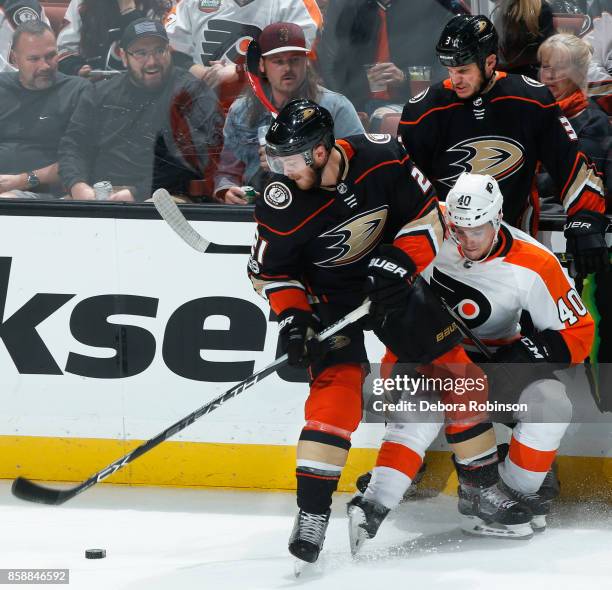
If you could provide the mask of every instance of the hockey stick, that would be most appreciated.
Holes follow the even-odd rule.
[[[286,364],[288,359],[286,353],[263,369],[255,373],[204,405],[143,444],[106,467],[75,487],[63,490],[56,489],[37,484],[26,478],[19,477],[13,482],[12,493],[17,497],[23,500],[52,505],[60,505],[105,479],[172,436],[186,428],[202,416],[213,411],[229,400],[250,388]],[[370,304],[368,300],[360,306],[315,336],[318,341],[324,341],[348,325],[367,315]],[[332,341],[330,348],[334,348],[336,343]],[[341,345],[341,341],[336,344]]]
[[[264,107],[271,113],[274,118],[278,115],[278,111],[270,101],[263,90],[262,82],[259,70],[259,62],[261,58],[261,48],[256,40],[252,40],[248,46],[246,56],[246,63],[247,77],[252,90],[255,95]]]
[[[489,360],[491,360],[493,356],[490,350],[482,341],[479,337],[475,335],[471,329],[466,325],[464,321],[454,309],[441,297],[440,298],[441,302],[447,311],[456,322],[460,330],[466,338],[469,338],[483,355]]]
[[[160,188],[155,191],[153,195],[153,202],[157,210],[161,216],[176,233],[190,246],[196,250],[203,253],[222,254],[249,254],[251,249],[250,246],[217,244],[207,240],[196,231],[187,220],[168,191]]]

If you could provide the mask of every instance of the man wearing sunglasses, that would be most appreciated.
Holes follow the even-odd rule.
[[[125,29],[121,42],[121,54],[127,72],[91,86],[79,103],[66,135],[60,144],[60,174],[73,199],[90,200],[95,198],[93,183],[108,181],[113,185],[110,201],[140,201],[148,199],[156,188],[165,187],[173,194],[187,194],[189,181],[206,177],[211,154],[220,149],[222,121],[216,98],[207,85],[183,70],[173,67],[167,34],[161,23],[148,19],[138,19]]]

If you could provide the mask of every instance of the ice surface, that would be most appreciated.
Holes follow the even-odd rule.
[[[286,547],[295,512],[294,494],[224,490],[168,489],[99,485],[58,508],[21,502],[10,495],[10,482],[0,482],[0,568],[70,568],[70,590],[241,590],[298,588],[303,589],[346,590],[549,590],[612,589],[612,506],[605,504],[568,504],[556,506],[547,531],[529,541],[470,538],[461,534],[457,526],[456,499],[445,495],[405,503],[384,522],[376,539],[367,542],[356,560],[350,558],[345,510],[349,495],[336,496],[325,547],[318,564],[295,580],[292,562]],[[107,559],[87,560],[83,555],[87,548],[105,548]],[[19,588],[41,588],[21,584]]]

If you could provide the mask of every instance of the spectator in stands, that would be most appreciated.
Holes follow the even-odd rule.
[[[40,4],[38,0],[0,0],[0,72],[14,71],[15,69],[10,63],[9,56],[13,34],[16,28],[21,24],[31,20],[35,20],[44,19],[44,15]]]
[[[264,27],[272,23],[282,21],[295,23],[303,29],[309,44],[313,43],[317,28],[321,26],[322,18],[316,3],[311,0],[257,0],[234,2],[191,0],[180,0],[166,24],[172,47],[175,51],[174,58],[176,64],[189,70],[193,75],[206,81],[211,87],[238,82],[244,79],[242,67],[248,42],[259,35]]]
[[[410,67],[419,68],[419,82],[428,77],[432,80],[442,77],[443,71],[437,61],[432,41],[438,34],[451,15],[441,3],[434,0],[334,0],[327,9],[325,25],[317,51],[320,62],[319,66],[324,84],[328,87],[347,96],[359,111],[365,111],[370,115],[377,107],[391,103],[403,105],[412,95]]]
[[[47,24],[39,20],[29,20],[18,26],[12,40],[12,59],[19,71],[0,73],[0,186],[0,197],[17,198],[53,198],[53,193],[60,193],[57,159],[58,145],[82,92],[89,84],[84,80],[66,76],[57,72],[57,49],[55,36]]]
[[[113,186],[111,201],[140,201],[148,199],[155,188],[164,187],[174,194],[187,194],[190,180],[201,179],[207,172],[211,153],[220,149],[222,120],[214,93],[202,82],[183,70],[173,67],[166,31],[160,22],[142,18],[126,26],[120,45],[126,72],[91,86],[82,96],[67,132],[60,145],[60,174],[73,199],[90,200],[95,198],[92,184],[108,180]]]
[[[275,107],[280,110],[292,98],[306,98],[316,101],[329,110],[334,119],[336,137],[343,137],[363,133],[364,129],[355,109],[348,99],[319,85],[308,59],[308,49],[303,31],[297,24],[281,22],[266,26],[258,39],[262,54],[259,67],[262,74],[266,94]],[[263,187],[268,170],[263,147],[259,144],[258,135],[263,136],[273,118],[249,89],[245,95],[237,99],[229,110],[224,129],[224,145],[215,179],[215,199],[223,203],[246,204],[240,185],[252,185],[259,192]]]
[[[493,16],[494,23],[500,37],[498,68],[502,71],[528,76],[537,80],[538,70],[537,54],[538,48],[545,39],[555,34],[552,11],[550,5],[544,0],[498,0]]]
[[[593,49],[593,54],[589,68],[588,76],[589,86],[589,95],[593,97],[609,116],[612,116],[612,0],[598,0],[591,7],[589,13],[593,19],[593,27],[585,39],[590,43]]]
[[[588,99],[586,95],[587,75],[592,49],[586,42],[571,34],[558,34],[548,38],[540,47],[537,54],[540,63],[540,79],[550,90],[564,114],[570,122],[577,136],[579,149],[592,160],[600,171],[604,171],[606,167],[606,159],[611,139],[611,130],[608,118],[595,102]],[[539,184],[540,196],[558,194],[559,190],[554,188],[552,181],[548,175],[540,175]],[[607,178],[608,186],[612,179]]]
[[[65,15],[65,25],[58,37],[60,57],[59,70],[67,74],[88,77],[92,70],[123,70],[124,68],[118,45],[124,30],[133,21],[146,17],[156,20],[162,20],[174,4],[169,0],[71,0]]]

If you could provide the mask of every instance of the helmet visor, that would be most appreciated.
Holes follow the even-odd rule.
[[[266,149],[266,159],[269,167],[272,172],[283,175],[298,174],[302,172],[309,167],[307,160],[310,159],[310,151],[283,156],[271,153],[270,150]]]

